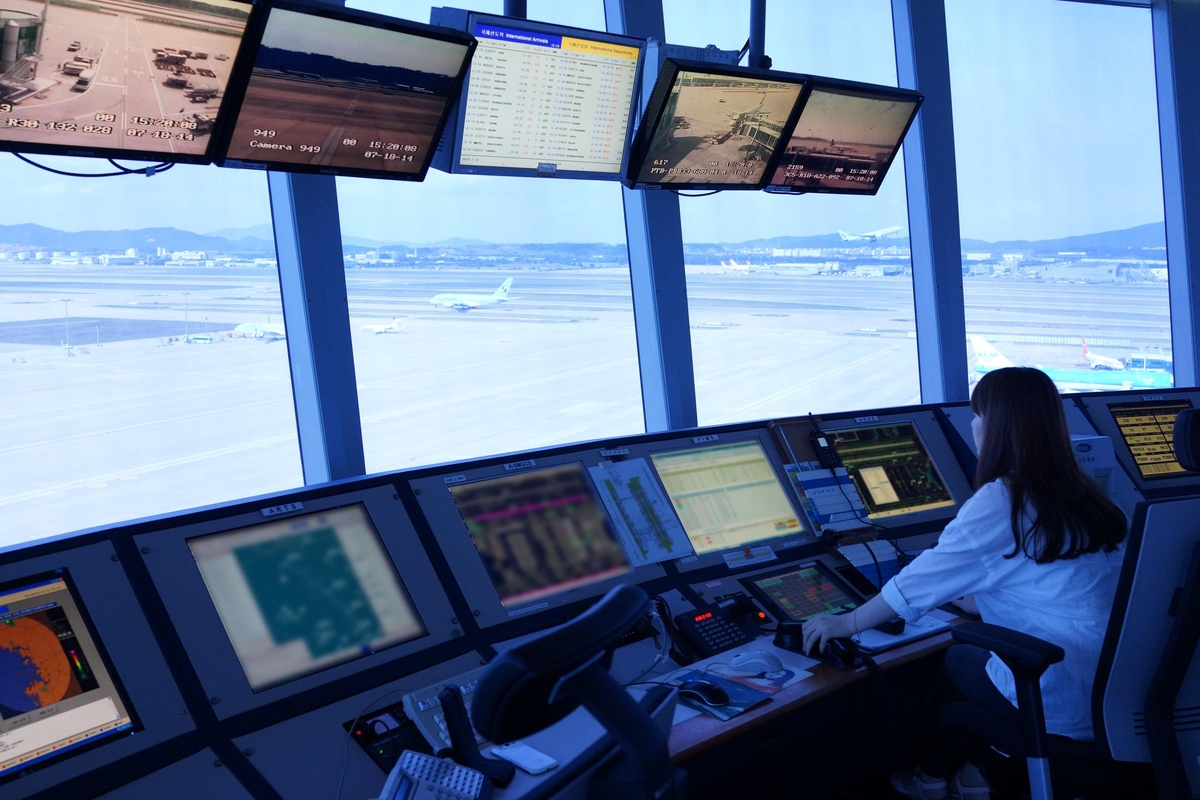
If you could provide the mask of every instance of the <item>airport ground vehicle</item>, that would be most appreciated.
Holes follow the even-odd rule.
[[[95,70],[91,69],[86,69],[80,73],[75,83],[72,87],[72,91],[85,91],[92,86],[95,76]]]

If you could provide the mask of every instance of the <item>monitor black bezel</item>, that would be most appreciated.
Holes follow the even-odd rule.
[[[799,622],[779,606],[771,596],[757,585],[756,581],[767,580],[783,575],[797,572],[810,568],[814,568],[850,597],[856,600],[856,608],[860,608],[867,602],[866,598],[845,580],[819,560],[797,562],[768,572],[760,572],[738,579],[742,586],[754,596],[778,622]],[[839,614],[829,613],[823,615],[836,616]],[[843,614],[848,612],[837,612]]]
[[[887,175],[896,159],[924,101],[924,95],[918,91],[894,87],[816,76],[809,76],[812,82],[809,94],[819,91],[885,100],[908,101],[916,100],[916,104],[899,138],[897,145],[884,165],[875,187],[862,189],[825,187],[801,188],[773,183],[778,164],[763,188],[773,194],[791,194],[796,195],[813,193],[861,196],[875,196],[880,190]],[[789,145],[795,127],[803,120],[803,110],[788,136]],[[780,163],[787,148],[785,144],[780,153]]]
[[[630,158],[641,95],[642,70],[646,60],[647,40],[628,36],[473,11],[468,13],[466,33],[472,36],[477,22],[488,22],[557,35],[573,35],[577,38],[588,39],[637,48],[639,53],[635,68],[635,80],[628,111],[621,163],[615,172],[604,172],[577,170],[557,170],[552,176],[531,168],[493,167],[464,165],[461,160],[466,111],[469,97],[471,72],[468,68],[459,97],[454,131],[451,172],[458,174],[489,175],[518,177],[561,178],[584,180],[622,181]]]
[[[453,29],[321,3],[316,0],[266,0],[267,11],[259,15],[252,40],[253,46],[247,55],[243,79],[238,83],[237,108],[224,130],[213,160],[222,167],[283,172],[371,178],[415,182],[424,181],[446,128],[448,119],[459,102],[466,75],[475,51],[476,39]],[[306,165],[268,159],[235,159],[227,156],[242,110],[243,102],[271,12],[276,9],[390,30],[399,33],[465,45],[467,50],[438,124],[430,140],[424,160],[418,172],[402,173],[362,168]]]
[[[67,568],[60,567],[53,570],[35,573],[26,577],[0,582],[0,594],[20,586],[62,578],[83,624],[112,685],[112,689],[120,699],[130,719],[130,726],[124,730],[116,730],[27,765],[12,769],[7,775],[0,774],[0,786],[93,749],[116,742],[145,730],[144,726],[132,703],[119,674],[115,669],[103,640],[97,633],[95,624]]]
[[[307,510],[282,518],[267,518],[253,524],[187,537],[183,540],[194,561],[202,583],[208,592],[208,598],[216,613],[221,628],[229,640],[230,647],[252,694],[258,695],[295,682],[387,651],[429,637],[431,633],[429,625],[421,613],[411,591],[393,560],[386,559],[397,586],[409,604],[415,618],[421,628],[421,633],[410,638],[393,642],[376,650],[359,651],[334,662],[312,667],[309,671],[276,680],[256,686],[251,682],[233,639],[205,578],[192,547],[192,542],[217,537],[236,535],[248,529],[286,521],[291,522],[306,517],[311,517],[358,507],[369,524],[382,551],[388,555],[387,545],[364,499],[326,508]]]
[[[802,74],[677,59],[665,58],[649,100],[640,115],[640,121],[630,149],[623,184],[631,188],[677,191],[712,191],[716,190],[755,191],[763,189],[776,170],[793,130],[811,91],[811,77]],[[742,77],[801,84],[801,90],[781,132],[780,144],[765,165],[762,178],[754,183],[744,184],[722,183],[691,183],[641,182],[639,178],[661,119],[663,110],[679,72],[699,72],[730,77]]]
[[[510,613],[534,604],[542,604],[549,599],[614,580],[621,580],[637,572],[639,567],[634,564],[616,527],[583,460],[576,459],[553,464],[532,465],[528,469],[512,470],[504,473],[448,484],[447,489],[454,507],[460,518],[468,538],[501,608]],[[561,469],[565,467],[574,467],[578,469],[593,502],[599,510],[613,539],[627,560],[628,571],[620,575],[612,575],[583,584],[515,602],[502,597],[470,530],[470,524],[454,496],[454,491],[464,487],[525,476],[533,473]]]
[[[252,49],[256,51],[261,19],[266,16],[264,8],[270,4],[269,0],[237,0],[250,5],[249,16],[238,47],[207,146],[203,154],[182,154],[144,150],[18,142],[0,140],[0,152],[109,159],[172,164],[208,165],[215,162],[227,130],[232,131],[232,122],[240,109],[241,93],[253,62],[250,53]]]

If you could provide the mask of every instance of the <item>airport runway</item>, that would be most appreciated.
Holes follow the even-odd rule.
[[[9,263],[0,272],[0,324],[62,319],[65,297],[70,318],[109,319],[124,341],[74,341],[71,356],[58,344],[0,343],[0,516],[0,546],[76,529],[291,488],[302,483],[286,344],[212,334],[212,344],[189,344],[161,335],[164,323],[182,324],[186,290],[189,332],[282,320],[278,283],[274,269],[28,266]],[[637,432],[644,428],[628,272],[613,266],[599,269],[351,269],[347,271],[355,361],[368,470],[380,471]],[[799,277],[720,274],[700,265],[688,268],[689,310],[700,422],[707,424],[919,402],[911,282],[906,278]],[[1131,346],[1169,346],[1166,286],[1063,285],[982,279],[966,281],[969,331],[996,334],[1046,334],[1130,339]],[[438,292],[491,293],[506,277],[514,277],[510,303],[464,313],[436,309],[427,301]],[[1014,362],[1071,367],[1081,360],[1078,345],[994,344]],[[362,326],[389,324],[397,317],[402,333],[374,334]],[[1104,355],[1127,356],[1129,351],[1096,347]]]
[[[255,73],[242,105],[229,156],[236,159],[276,159],[299,164],[380,170],[402,173],[419,173],[446,102],[443,98],[330,85],[313,81]],[[254,133],[263,130],[275,132],[274,137]],[[293,148],[285,151],[269,148],[282,146]]]

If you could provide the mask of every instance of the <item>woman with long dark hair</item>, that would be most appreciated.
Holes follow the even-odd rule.
[[[1067,653],[1064,661],[1048,668],[1041,681],[1047,730],[1079,740],[1092,740],[1091,691],[1116,587],[1127,527],[1123,513],[1075,462],[1062,403],[1051,379],[1038,369],[1017,367],[989,372],[979,381],[972,396],[972,429],[979,457],[974,494],[940,536],[936,546],[920,555],[884,586],[880,594],[848,615],[815,617],[804,625],[804,651],[823,650],[828,639],[851,636],[897,616],[913,621],[939,605],[952,601],[988,621],[1058,644]],[[1007,667],[983,648],[956,644],[946,652],[941,677],[944,697],[966,699],[1006,719],[1018,719],[1013,678]],[[893,786],[905,796],[922,800],[942,800],[954,792],[965,800],[987,800],[991,793],[980,771],[968,762],[951,777],[957,750],[954,742],[940,741],[929,746],[918,768],[893,775]]]

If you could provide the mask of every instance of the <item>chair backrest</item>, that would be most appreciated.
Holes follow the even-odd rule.
[[[1185,469],[1196,471],[1200,471],[1200,409],[1190,409],[1177,414],[1174,424],[1173,442],[1176,458]]]
[[[1174,620],[1173,612],[1182,588],[1187,581],[1193,549],[1200,541],[1200,496],[1139,503],[1132,525],[1114,603],[1096,677],[1093,699],[1093,713],[1097,741],[1105,743],[1114,760],[1149,763],[1151,759],[1145,731],[1145,698],[1165,649]],[[1175,725],[1183,753],[1200,753],[1200,660],[1194,659],[1177,701]],[[1189,778],[1195,793],[1200,786],[1200,766],[1190,757]]]

